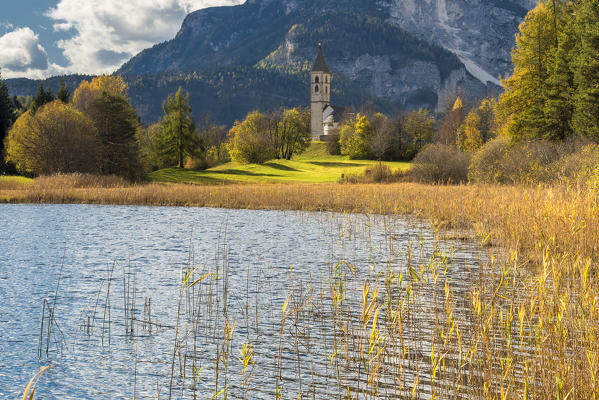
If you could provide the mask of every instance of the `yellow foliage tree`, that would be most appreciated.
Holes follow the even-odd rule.
[[[512,76],[502,81],[504,92],[500,97],[497,109],[500,125],[507,125],[501,128],[513,138],[540,138],[546,135],[547,122],[544,113],[545,101],[547,97],[548,81],[551,71],[552,58],[557,48],[559,34],[562,29],[562,21],[566,12],[566,2],[562,0],[541,0],[535,8],[529,12],[519,27],[519,32],[516,36],[516,47],[512,52],[512,60],[515,68]]]
[[[20,171],[34,175],[77,172],[92,173],[99,172],[99,152],[100,144],[97,137],[97,131],[89,119],[71,106],[57,101],[45,105],[34,114],[30,110],[20,116],[11,129],[7,138],[6,145],[7,159],[15,164]]]
[[[85,114],[89,112],[93,100],[98,97],[103,93],[126,98],[128,93],[128,86],[121,76],[110,76],[102,75],[91,80],[92,82],[84,80],[75,91],[73,95],[73,103],[76,108]]]
[[[263,163],[271,159],[275,158],[276,154],[267,135],[264,133],[268,131],[268,121],[266,116],[258,111],[255,111],[248,114],[244,121],[241,122],[237,121],[231,129],[229,135],[228,149],[232,160],[241,163]]]
[[[482,146],[483,140],[481,132],[479,128],[480,123],[481,119],[475,111],[471,111],[467,116],[463,124],[460,128],[460,141],[459,146],[462,150],[467,151],[472,151],[477,149]]]

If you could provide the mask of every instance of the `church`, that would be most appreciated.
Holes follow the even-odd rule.
[[[324,57],[320,43],[319,50],[310,75],[311,99],[311,133],[313,141],[327,141],[331,139],[334,132],[346,111],[344,107],[334,106],[330,104],[330,96],[331,74]]]

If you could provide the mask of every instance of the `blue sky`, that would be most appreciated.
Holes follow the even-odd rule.
[[[243,0],[7,0],[0,14],[0,70],[4,78],[26,77],[37,78],[74,73],[96,74],[111,73],[131,57],[143,49],[173,37],[179,29],[184,17],[190,12],[210,6],[240,4]]]

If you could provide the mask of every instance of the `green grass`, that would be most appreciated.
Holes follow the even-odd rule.
[[[262,164],[242,164],[231,162],[214,167],[204,171],[195,171],[176,168],[169,168],[152,172],[149,176],[150,181],[157,182],[184,183],[201,183],[205,184],[214,183],[292,183],[296,182],[311,183],[337,182],[342,174],[346,175],[359,173],[369,166],[376,164],[376,161],[364,160],[349,160],[343,156],[331,156],[326,153],[326,143],[313,143],[305,153],[289,161],[285,160],[275,160]],[[393,170],[400,169],[404,170],[409,168],[409,162],[385,162]]]
[[[9,175],[5,176],[1,176],[0,174],[0,183],[4,183],[4,182],[8,183],[21,184],[25,184],[29,183],[33,180],[31,179],[26,177],[18,176],[11,176]]]

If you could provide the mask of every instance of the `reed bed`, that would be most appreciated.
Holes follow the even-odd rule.
[[[599,395],[599,197],[596,188],[560,186],[494,186],[484,185],[438,186],[403,183],[387,185],[245,185],[225,186],[139,185],[117,188],[32,188],[0,191],[0,202],[126,204],[262,209],[325,210],[390,216],[407,214],[430,220],[435,228],[457,231],[469,230],[469,236],[494,255],[456,280],[446,254],[437,251],[427,262],[408,262],[401,273],[388,269],[374,277],[365,278],[359,290],[349,284],[357,273],[350,262],[331,263],[328,279],[324,282],[295,282],[291,273],[289,293],[281,309],[278,356],[265,372],[254,370],[253,357],[260,335],[257,299],[255,329],[251,325],[251,298],[247,298],[245,340],[240,350],[230,342],[239,321],[229,320],[227,281],[230,267],[226,260],[198,269],[191,261],[183,275],[177,313],[168,398],[173,394],[174,381],[194,381],[198,332],[203,332],[215,349],[212,394],[215,398],[233,391],[236,398],[250,398],[259,374],[276,373],[275,399],[286,398],[278,385],[282,382],[299,381],[299,390],[292,398],[324,398],[314,382],[322,382],[321,367],[333,369],[336,387],[338,399],[420,398],[465,399],[597,399]],[[235,349],[240,371],[228,371]],[[189,321],[184,332],[180,327],[180,318]]]
[[[596,260],[599,256],[599,192],[595,188],[563,186],[536,186],[460,185],[456,186],[428,185],[414,183],[341,185],[337,184],[250,185],[201,186],[177,184],[124,185],[121,180],[102,186],[81,187],[65,178],[38,178],[24,188],[0,189],[0,203],[73,203],[126,205],[211,207],[245,209],[263,209],[341,212],[390,215],[395,214],[410,215],[431,220],[434,226],[456,230],[471,229],[488,244],[498,245],[518,252],[521,257],[531,257],[538,265],[548,251],[550,257],[558,257],[565,254]]]

